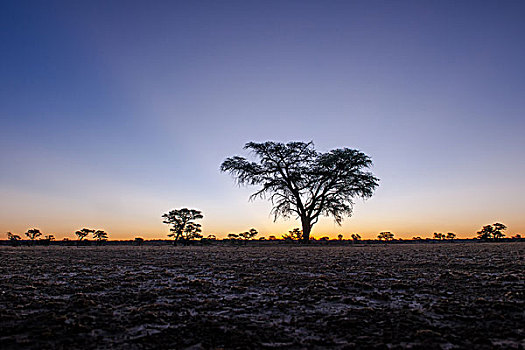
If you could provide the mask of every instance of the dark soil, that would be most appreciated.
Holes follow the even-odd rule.
[[[246,247],[209,246],[205,247],[0,247],[0,349],[61,349],[242,348],[340,348],[487,349],[498,348],[521,349],[525,346],[525,271],[524,267],[525,243],[451,243],[447,244],[426,244],[325,247],[276,246]]]

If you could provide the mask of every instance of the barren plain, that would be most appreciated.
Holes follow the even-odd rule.
[[[355,348],[486,349],[498,348],[521,349],[525,346],[525,263],[525,243],[474,243],[320,246],[270,245],[263,246],[121,247],[0,247],[0,343],[2,349],[171,349],[324,348],[347,349]]]

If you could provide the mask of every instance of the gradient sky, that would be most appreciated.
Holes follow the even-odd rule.
[[[508,225],[508,234],[525,233],[525,2],[521,1],[200,1],[1,1],[0,13],[0,235],[7,231],[21,234],[32,226],[59,238],[72,237],[82,226],[106,230],[112,239],[165,238],[168,229],[159,216],[173,208],[190,207],[204,211],[203,233],[221,236],[255,227],[264,235],[279,235],[299,225],[295,220],[272,222],[269,202],[247,202],[252,189],[238,188],[229,175],[218,172],[224,158],[243,153],[242,147],[247,141],[313,141],[321,152],[340,147],[358,148],[372,157],[381,184],[372,200],[357,202],[353,216],[339,227],[329,218],[314,226],[313,236],[361,233],[364,238],[376,237],[379,231],[392,231],[398,237],[431,236],[433,232],[456,232],[459,237],[472,237],[481,226],[498,221]]]

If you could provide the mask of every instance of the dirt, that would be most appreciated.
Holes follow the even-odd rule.
[[[316,348],[350,349],[354,348],[471,349],[523,349],[525,345],[525,268],[525,243],[422,244],[358,246],[276,246],[138,247],[0,247],[0,349],[132,349],[285,348],[289,349]]]

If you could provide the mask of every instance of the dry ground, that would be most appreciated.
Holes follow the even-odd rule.
[[[0,345],[1,349],[28,348],[40,349],[105,348],[133,349],[152,348],[352,348],[482,348],[524,348],[525,321],[524,308],[525,294],[524,269],[525,243],[451,243],[398,245],[300,247],[292,246],[235,247],[221,246],[199,247],[0,247]]]

